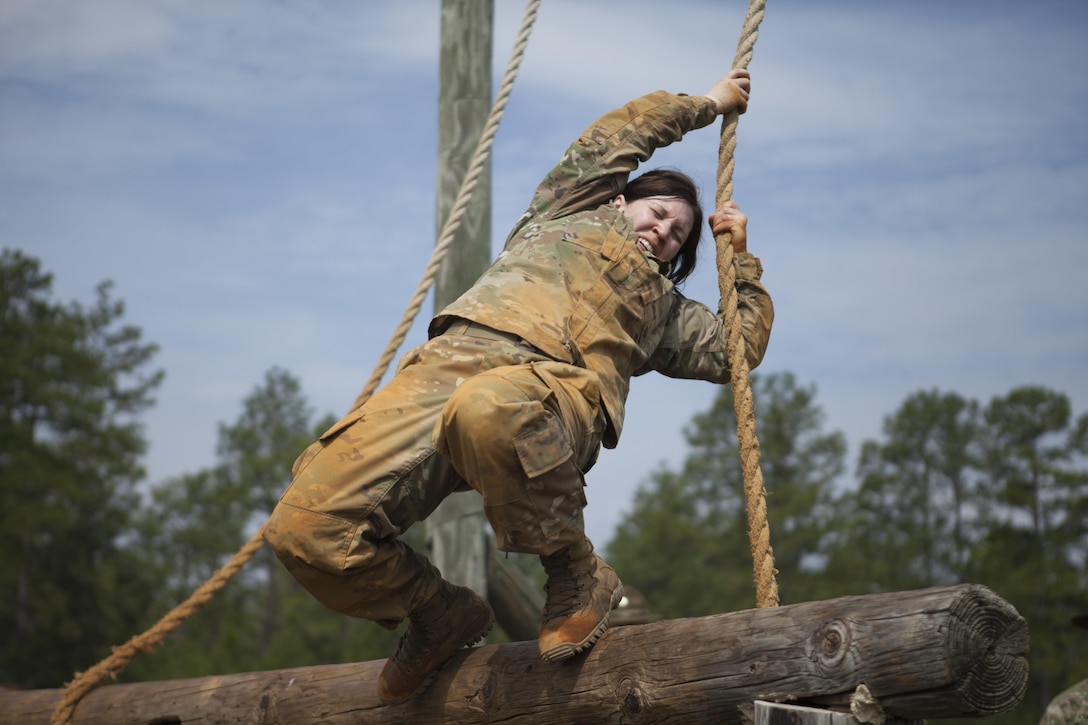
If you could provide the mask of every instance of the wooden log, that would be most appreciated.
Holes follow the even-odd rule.
[[[817,708],[781,703],[769,703],[765,701],[755,701],[754,706],[754,725],[858,725],[862,722],[854,714]],[[883,725],[925,725],[925,721],[915,720],[886,719],[882,721]]]
[[[864,684],[885,715],[906,720],[998,714],[1016,707],[1026,689],[1028,636],[1026,623],[1011,605],[983,586],[968,584],[914,591],[851,597],[610,629],[586,655],[556,663],[541,661],[535,641],[480,647],[457,654],[440,671],[425,693],[401,705],[383,706],[376,697],[376,680],[383,661],[107,686],[89,693],[76,710],[74,722],[116,725],[189,722],[276,723],[516,723],[749,723],[755,700],[807,704],[852,693]],[[61,690],[0,693],[0,723],[27,725],[48,722]]]
[[[442,239],[447,221],[487,124],[492,98],[493,0],[441,0],[436,203],[436,243]],[[428,556],[448,581],[470,588],[481,596],[487,597],[488,546],[483,500],[479,493],[466,491],[447,497],[425,521]],[[483,168],[449,249],[436,274],[433,301],[435,315],[465,292],[490,265],[491,256],[491,167],[489,161]]]

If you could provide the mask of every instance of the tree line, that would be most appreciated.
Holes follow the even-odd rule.
[[[6,248],[0,255],[0,585],[8,594],[0,598],[0,686],[57,687],[108,655],[111,647],[148,628],[211,576],[257,530],[288,483],[294,457],[332,423],[332,415],[317,416],[294,375],[273,366],[242,402],[237,420],[219,425],[215,465],[150,485],[140,462],[148,446],[140,422],[165,374],[153,364],[158,348],[124,320],[124,307],[104,282],[92,305],[54,300],[51,277],[32,256]],[[1088,414],[1075,415],[1067,395],[1044,387],[1023,385],[984,403],[947,391],[918,390],[886,417],[879,439],[865,441],[850,473],[844,434],[827,429],[815,386],[800,383],[791,373],[752,376],[771,533],[782,603],[967,582],[984,584],[1012,603],[1028,621],[1031,637],[1029,690],[1017,711],[990,719],[996,723],[1036,722],[1048,698],[1088,674],[1083,642],[1068,625],[1073,614],[1088,610]],[[663,466],[642,481],[605,550],[622,579],[644,593],[654,614],[667,618],[705,615],[755,606],[731,389],[725,387],[686,427],[687,454],[676,470]],[[218,595],[153,652],[137,658],[119,677],[127,681],[176,678],[383,658],[393,650],[397,634],[325,610],[297,587],[265,547]]]
[[[825,429],[814,385],[800,385],[791,373],[752,377],[771,536],[783,604],[849,595],[899,591],[966,582],[984,584],[1011,603],[1027,621],[1030,630],[1029,685],[1024,701],[1015,711],[989,719],[996,723],[1036,723],[1050,698],[1088,674],[1084,636],[1069,625],[1073,615],[1088,610],[1088,465],[1088,413],[1074,418],[1068,396],[1039,386],[1022,386],[983,405],[952,392],[918,391],[884,419],[881,439],[862,444],[851,485],[843,485],[847,447],[842,433]],[[685,431],[689,451],[678,471],[663,467],[642,483],[608,547],[608,558],[626,583],[640,587],[658,613],[668,618],[702,615],[754,606],[751,563],[731,389],[723,387],[707,411],[696,416]]]

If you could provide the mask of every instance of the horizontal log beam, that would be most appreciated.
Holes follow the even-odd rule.
[[[77,707],[73,722],[112,725],[192,722],[275,723],[481,723],[499,720],[508,723],[747,723],[755,700],[809,704],[853,692],[863,684],[886,715],[904,720],[989,715],[1011,710],[1023,698],[1027,680],[1028,626],[1015,609],[985,586],[967,584],[913,591],[851,597],[610,629],[588,654],[554,664],[541,660],[535,641],[480,647],[457,654],[441,670],[426,692],[401,705],[383,706],[377,698],[376,680],[384,661],[105,686],[89,693]],[[0,724],[23,725],[48,724],[61,690],[0,693]]]

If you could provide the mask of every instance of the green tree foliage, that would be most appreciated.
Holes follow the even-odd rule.
[[[862,445],[858,466],[859,488],[843,497],[839,506],[842,525],[828,548],[831,569],[835,570],[839,588],[848,583],[851,593],[914,589],[963,581],[969,563],[978,507],[979,405],[958,395],[928,391],[910,395],[896,412],[884,419],[884,442],[868,441]]]
[[[52,300],[52,280],[35,259],[7,249],[0,254],[0,588],[0,683],[55,688],[149,626],[212,576],[263,523],[291,477],[293,459],[333,421],[316,421],[296,379],[274,367],[244,401],[237,421],[220,427],[216,464],[160,483],[144,499],[137,492],[145,443],[139,422],[164,374],[150,366],[157,348],[141,340],[140,330],[121,323],[124,308],[103,282],[91,307]],[[1074,416],[1068,396],[1042,387],[1020,387],[983,405],[953,393],[918,391],[885,419],[880,440],[863,442],[857,464],[857,485],[836,490],[844,471],[845,445],[841,432],[825,432],[814,386],[801,387],[789,373],[752,377],[771,533],[783,603],[969,581],[989,586],[1026,616],[1031,634],[1028,698],[1016,711],[987,719],[995,725],[1036,722],[1048,698],[1088,674],[1068,619],[1088,606],[1088,415]],[[646,593],[652,612],[667,617],[693,616],[752,607],[754,588],[731,389],[723,387],[708,410],[695,416],[685,431],[689,451],[676,472],[664,466],[642,484],[606,552],[624,580]],[[161,679],[381,658],[392,652],[396,634],[326,610],[297,586],[267,548],[154,653],[137,658],[122,676],[127,679]]]
[[[1032,385],[1013,390],[1009,395],[994,398],[985,409],[984,474],[980,507],[986,518],[986,527],[977,545],[974,575],[1010,601],[1027,618],[1031,632],[1031,686],[1024,705],[1031,712],[1041,712],[1047,701],[1071,683],[1088,675],[1084,653],[1076,644],[1069,627],[1070,616],[1088,609],[1088,576],[1084,567],[1088,550],[1088,468],[1084,465],[1088,449],[1088,413],[1074,420],[1069,399],[1064,394]]]
[[[35,687],[57,687],[71,678],[74,663],[91,663],[105,656],[147,604],[149,571],[138,548],[130,547],[132,513],[139,507],[135,485],[144,474],[139,462],[146,446],[138,416],[153,402],[152,393],[162,380],[162,371],[148,368],[157,348],[142,341],[140,329],[120,323],[124,304],[110,297],[110,283],[101,283],[92,307],[52,300],[52,276],[41,270],[39,261],[7,248],[0,255],[0,451],[0,592],[0,630],[5,633],[0,646],[0,681]]]
[[[610,560],[625,581],[644,592],[654,612],[667,617],[691,616],[747,608],[754,605],[753,576],[731,388],[723,387],[709,410],[696,416],[685,433],[691,449],[679,472],[661,469],[637,491],[631,512],[623,518],[608,549]],[[816,584],[812,575],[829,512],[833,483],[842,471],[846,445],[842,434],[822,432],[823,412],[814,402],[816,389],[799,387],[791,374],[752,377],[764,480],[769,496],[770,530],[789,532],[773,541],[782,601],[809,599]]]
[[[930,391],[913,393],[884,423],[882,441],[865,441],[858,460],[858,487],[839,498],[840,526],[826,547],[828,595],[906,590],[965,581],[987,585],[1008,601],[1027,619],[1031,636],[1029,685],[1025,699],[1015,711],[991,718],[994,724],[1036,722],[1050,697],[1085,675],[1083,653],[1076,649],[1069,622],[1074,613],[1088,609],[1088,584],[1084,565],[1088,542],[1088,470],[1084,467],[1088,445],[1088,415],[1074,420],[1067,396],[1040,387],[1024,387],[992,400],[986,407],[953,393]]]
[[[1068,620],[1088,607],[1088,414],[1074,418],[1067,396],[1041,387],[1021,387],[982,405],[959,395],[932,390],[913,393],[885,419],[880,440],[863,442],[857,464],[857,485],[832,494],[832,483],[842,469],[842,436],[822,432],[822,415],[811,388],[798,388],[791,375],[752,378],[771,531],[783,603],[964,582],[985,584],[1011,603],[1027,619],[1031,637],[1027,697],[1016,710],[986,719],[996,725],[1037,722],[1048,699],[1088,674],[1081,645]],[[724,389],[708,411],[695,416],[687,432],[690,451],[679,471],[658,470],[638,490],[631,512],[623,518],[607,550],[622,579],[646,593],[653,611],[671,618],[750,607],[753,599],[732,399]]]
[[[215,467],[166,482],[153,490],[147,543],[170,580],[169,595],[160,603],[163,611],[173,607],[214,574],[263,523],[291,478],[291,467],[297,455],[333,422],[327,417],[314,424],[313,412],[302,393],[300,383],[288,373],[275,367],[243,402],[240,416],[232,425],[220,425]],[[133,679],[164,679],[373,659],[390,655],[396,637],[371,623],[355,620],[323,608],[296,584],[266,546],[202,610],[191,618],[157,651],[134,662],[127,675]]]

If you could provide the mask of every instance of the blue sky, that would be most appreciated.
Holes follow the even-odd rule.
[[[132,322],[162,348],[158,361],[168,376],[146,421],[153,483],[213,463],[218,424],[236,420],[242,400],[274,365],[296,374],[318,411],[342,413],[363,386],[413,293],[434,243],[439,0],[376,3],[152,0],[5,0],[0,6],[0,240],[42,259],[60,299],[90,301],[97,282],[111,278]],[[1079,414],[1088,400],[1088,3],[1026,0],[882,2],[770,0],[752,62],[753,98],[739,128],[734,196],[749,215],[749,248],[762,258],[778,315],[762,372],[787,371],[816,386],[828,428],[844,431],[852,465],[861,441],[879,437],[882,419],[914,391],[937,388],[986,401],[1022,385],[1041,384],[1068,394]],[[704,93],[732,62],[746,4],[714,1],[544,0],[493,154],[493,245],[496,250],[541,178],[585,124],[615,106],[652,89]],[[590,474],[588,533],[604,543],[650,470],[683,457],[683,428],[716,392],[707,384],[648,376],[634,381],[624,437]],[[713,202],[719,140],[716,124],[659,153],[646,165],[682,167],[699,181],[705,202]],[[497,0],[494,57],[497,90],[525,5]],[[711,245],[685,293],[713,305],[718,301]],[[429,301],[405,348],[423,340]]]

